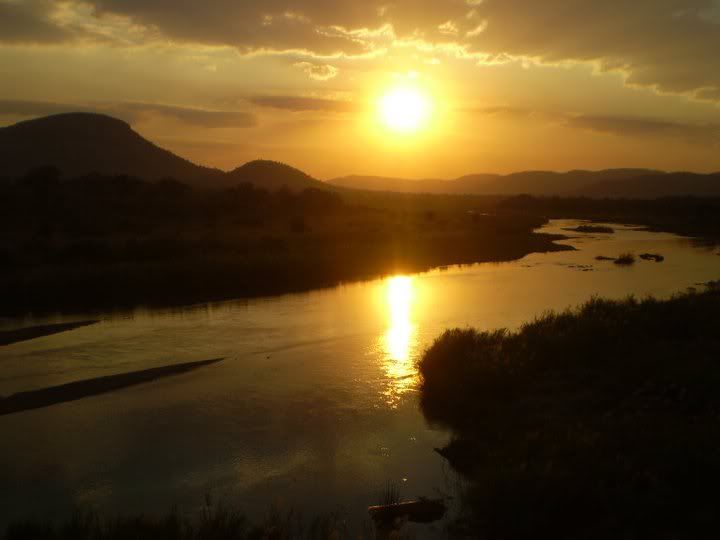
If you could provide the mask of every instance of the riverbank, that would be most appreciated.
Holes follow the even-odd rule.
[[[601,199],[574,197],[548,197],[514,196],[498,203],[497,208],[499,212],[503,211],[525,216],[543,216],[550,219],[578,219],[604,223],[622,223],[643,226],[653,232],[667,232],[694,238],[698,241],[710,245],[720,245],[720,197],[670,197],[654,199]],[[596,227],[589,225],[584,232],[599,232]]]
[[[453,210],[428,216],[421,210],[400,214],[349,208],[345,213],[304,217],[301,230],[288,230],[283,223],[272,222],[249,229],[235,225],[216,226],[209,232],[186,226],[180,227],[171,238],[148,233],[145,238],[128,239],[116,234],[97,234],[91,240],[67,238],[47,247],[48,253],[7,265],[0,273],[0,294],[3,298],[0,315],[61,311],[66,313],[132,308],[138,306],[169,306],[300,292],[398,273],[415,273],[446,265],[517,260],[531,253],[573,249],[554,242],[564,237],[533,232],[547,222],[542,219],[486,216],[481,219]],[[79,250],[81,255],[66,255]]]
[[[720,335],[720,292],[716,288],[703,293],[683,295],[667,300],[592,300],[576,311],[547,314],[516,331],[481,332],[469,329],[446,331],[425,353],[419,365],[423,378],[421,401],[427,419],[452,428],[454,440],[438,452],[471,481],[453,532],[481,534],[486,538],[703,538],[715,536],[719,528],[714,491],[720,476],[717,448],[720,443],[720,398],[717,393],[720,376]]]

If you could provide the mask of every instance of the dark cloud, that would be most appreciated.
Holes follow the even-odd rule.
[[[48,102],[13,100],[0,100],[0,116],[29,117],[35,117],[72,112],[92,112],[111,115],[126,121],[131,124],[135,124],[147,119],[160,116],[180,121],[187,125],[206,128],[248,128],[256,125],[256,117],[250,113],[234,111],[218,111],[159,104],[139,103],[123,103],[88,105],[78,105]]]
[[[695,124],[676,122],[658,119],[635,117],[611,116],[578,115],[572,117],[568,117],[567,122],[569,126],[601,133],[640,138],[655,137],[678,139],[693,143],[706,144],[720,144],[720,124]]]
[[[472,50],[535,58],[544,62],[595,61],[601,69],[621,69],[627,72],[629,83],[654,87],[667,92],[692,93],[704,88],[716,91],[720,90],[720,21],[717,17],[718,0],[560,0],[484,0],[475,7],[471,18],[464,23],[466,32],[474,23],[483,24],[482,31],[471,39]]]
[[[91,0],[58,2],[50,0],[0,0],[0,39],[4,41],[56,42],[71,38],[72,20],[59,27],[51,15],[58,5],[89,6],[94,10],[95,24],[112,26],[120,15],[139,27],[151,29],[158,35],[179,42],[235,46],[245,54],[285,53],[296,57],[377,54],[396,43],[419,47],[425,54],[453,54],[491,63],[514,58],[544,62],[594,62],[600,70],[623,70],[629,83],[654,87],[664,92],[697,94],[700,99],[718,100],[720,93],[720,7],[718,0],[334,0]],[[312,78],[325,79],[333,77],[333,67],[320,61],[301,66]]]
[[[57,25],[50,17],[53,11],[53,0],[0,0],[0,43],[20,44],[25,43],[41,43],[48,44],[65,42],[72,38],[73,34]]]
[[[259,106],[279,109],[296,112],[314,111],[340,113],[353,112],[359,109],[358,105],[355,102],[329,99],[295,96],[257,96],[248,100],[252,103]]]
[[[717,0],[543,0],[362,0],[266,0],[262,2],[227,0],[91,0],[100,13],[110,12],[126,15],[141,23],[154,25],[173,38],[206,42],[232,44],[248,50],[298,48],[321,54],[365,52],[383,38],[383,34],[370,35],[367,29],[378,29],[391,24],[394,37],[416,40],[441,47],[453,44],[468,52],[489,60],[519,56],[546,62],[594,61],[603,69],[624,69],[630,83],[653,86],[668,92],[694,92],[703,89],[704,95],[714,96],[720,89],[720,20]]]
[[[193,0],[87,0],[96,8],[97,15],[114,14],[126,16],[138,23],[157,28],[172,39],[201,43],[231,45],[249,53],[260,51],[304,51],[317,56],[365,54],[391,41],[395,35],[414,36],[425,33],[439,34],[437,28],[451,18],[465,16],[468,8],[466,0],[395,0],[390,2],[378,0],[265,0],[207,0],[200,2]]]
[[[622,115],[594,115],[544,110],[536,110],[512,107],[500,105],[501,106],[488,106],[465,110],[469,114],[479,114],[493,116],[499,116],[512,120],[520,120],[525,119],[543,121],[549,123],[564,125],[572,128],[625,137],[638,138],[661,138],[681,140],[697,144],[720,144],[720,124],[715,123],[697,124],[680,122],[663,119]]]
[[[146,116],[161,116],[178,120],[186,124],[198,127],[211,128],[246,128],[256,126],[256,117],[249,112],[225,111],[218,111],[174,106],[158,104],[136,103],[124,103],[112,107],[122,116],[130,115],[130,120],[139,120]]]

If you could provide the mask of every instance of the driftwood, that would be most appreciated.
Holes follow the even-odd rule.
[[[443,500],[433,500],[422,498],[416,501],[409,501],[388,505],[372,506],[368,508],[368,512],[378,528],[393,526],[399,521],[407,521],[417,523],[430,523],[438,520],[442,518],[446,511],[446,506]]]

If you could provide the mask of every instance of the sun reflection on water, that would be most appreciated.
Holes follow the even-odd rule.
[[[417,372],[413,359],[413,354],[416,347],[416,327],[413,321],[413,309],[416,299],[416,292],[412,276],[396,276],[388,279],[386,291],[386,300],[388,312],[389,326],[382,339],[384,354],[384,368],[387,375],[390,379],[390,385],[385,394],[389,405],[396,405],[400,395],[414,388],[417,381]]]

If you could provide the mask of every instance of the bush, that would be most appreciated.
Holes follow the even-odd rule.
[[[715,492],[720,476],[716,447],[720,446],[720,397],[716,390],[720,382],[720,290],[712,290],[661,301],[655,299],[615,301],[594,299],[577,310],[546,314],[515,332],[459,329],[445,331],[422,356],[419,367],[422,376],[421,405],[427,418],[453,429],[452,443],[438,451],[470,481],[454,526],[456,535],[489,538],[711,538],[720,528],[720,519],[715,510]]]

